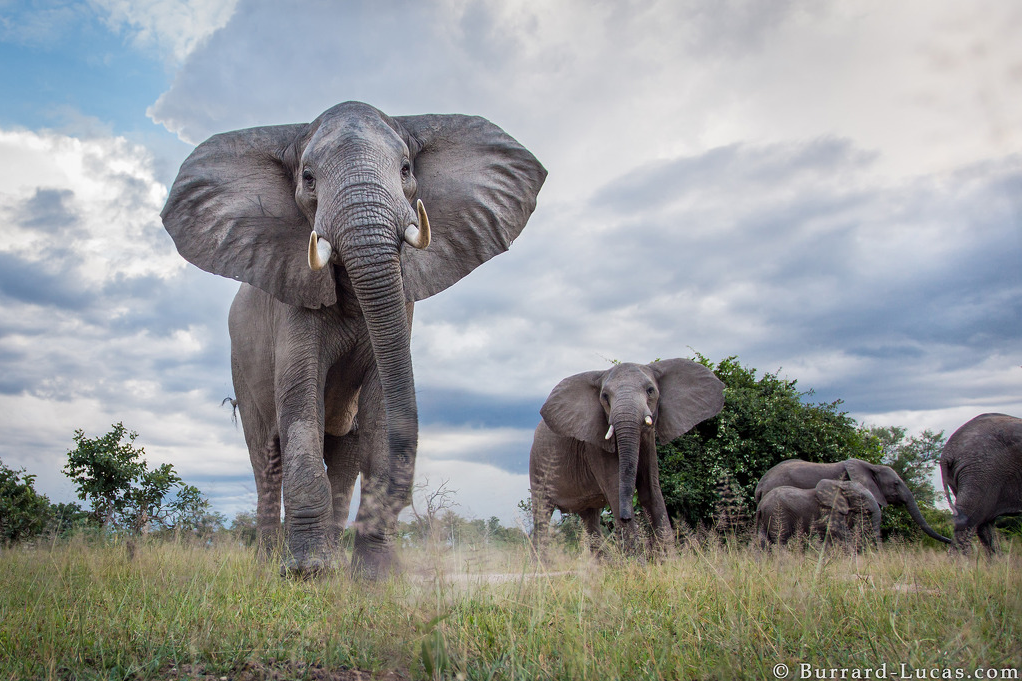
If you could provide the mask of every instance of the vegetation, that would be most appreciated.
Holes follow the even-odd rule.
[[[938,464],[946,439],[942,432],[924,430],[921,434],[906,438],[906,429],[899,427],[870,427],[863,430],[877,456],[878,462],[892,467],[905,482],[914,496],[924,516],[933,527],[949,537],[954,533],[949,511],[937,511],[935,505],[938,497],[931,480],[931,475]],[[882,534],[885,539],[895,537],[910,541],[929,541],[904,507],[889,507],[884,510],[882,520]]]
[[[0,459],[0,540],[4,543],[15,542],[41,534],[49,525],[51,517],[50,502],[46,496],[38,494],[34,488],[35,475],[25,474],[24,469],[16,471],[5,466]]]
[[[68,452],[68,463],[63,470],[75,484],[79,498],[90,505],[87,511],[75,503],[53,503],[34,489],[36,475],[8,468],[0,460],[0,543],[12,543],[41,537],[66,536],[78,530],[135,534],[154,532],[209,534],[223,529],[224,517],[212,511],[210,503],[196,487],[185,484],[170,463],[150,470],[144,458],[144,449],[133,445],[138,435],[117,422],[109,433],[97,438],[87,438],[81,429],[74,433],[76,447]]]
[[[253,552],[230,543],[201,544],[147,539],[131,554],[115,543],[75,541],[37,549],[21,548],[0,553],[5,584],[0,593],[0,679],[369,679],[594,679],[771,679],[776,665],[787,664],[786,678],[797,678],[802,663],[821,669],[914,670],[962,670],[1015,668],[1022,657],[1022,576],[1018,544],[1008,543],[998,559],[952,557],[934,550],[897,547],[859,555],[789,551],[760,553],[709,539],[689,542],[661,564],[614,559],[597,564],[586,554],[555,555],[537,574],[527,550],[467,544],[403,550],[404,576],[381,584],[353,584],[342,571],[313,581],[283,581],[272,563],[257,563]]]
[[[221,525],[223,519],[211,513],[209,503],[197,488],[183,483],[171,464],[163,464],[150,471],[144,457],[144,449],[133,444],[139,434],[127,430],[121,422],[113,425],[111,431],[97,438],[87,438],[83,430],[76,430],[74,437],[76,448],[68,452],[68,462],[64,470],[75,484],[80,499],[90,503],[93,522],[106,529],[121,529],[136,533],[158,530],[202,530]]]
[[[725,385],[725,403],[721,412],[670,443],[659,443],[660,481],[669,514],[676,525],[681,522],[692,528],[716,525],[722,507],[727,509],[728,520],[752,517],[755,509],[754,489],[764,473],[779,462],[793,458],[819,462],[832,462],[852,458],[890,465],[906,480],[925,516],[935,528],[947,524],[947,518],[934,507],[936,496],[929,478],[943,448],[943,434],[928,432],[905,439],[905,429],[898,427],[867,427],[858,424],[839,408],[843,402],[811,403],[812,391],[800,391],[795,380],[784,379],[771,372],[758,377],[756,369],[743,366],[735,356],[724,359],[715,365],[700,354],[695,359],[712,370]],[[904,509],[894,507],[884,514],[884,536],[915,540],[925,537]]]

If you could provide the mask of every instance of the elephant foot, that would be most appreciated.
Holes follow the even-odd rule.
[[[296,523],[292,523],[291,530],[283,557],[280,572],[283,577],[299,579],[313,578],[329,571],[334,568],[336,552],[322,529],[322,525],[310,523],[305,526],[300,526]]]
[[[376,581],[383,580],[400,572],[400,567],[394,551],[392,543],[381,537],[366,537],[357,534],[351,562],[351,574],[357,580]]]
[[[300,560],[300,559],[290,556],[282,562],[280,570],[281,577],[301,581],[315,578],[328,572],[330,568],[329,562],[321,557],[317,556]]]

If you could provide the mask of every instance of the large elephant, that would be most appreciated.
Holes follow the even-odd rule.
[[[258,491],[258,524],[264,548],[279,530],[281,493],[284,505],[287,549],[282,571],[304,575],[327,568],[348,514],[354,483],[361,468],[363,481],[352,560],[353,571],[373,578],[393,567],[393,536],[398,512],[409,503],[418,438],[417,409],[410,352],[412,303],[441,291],[493,256],[507,249],[529,219],[547,172],[531,153],[486,119],[459,115],[388,116],[365,103],[349,102],[330,108],[311,123],[251,128],[217,135],[198,146],[181,167],[161,216],[181,255],[204,270],[243,282],[229,316],[234,384]]]
[[[878,546],[880,539],[881,512],[879,504],[867,488],[858,482],[823,479],[812,489],[783,486],[775,487],[761,497],[755,515],[755,522],[761,547],[771,543],[786,544],[789,539],[799,533],[813,535],[842,544],[853,542],[857,534]]]
[[[952,511],[955,525],[953,549],[967,551],[973,529],[988,552],[994,554],[993,523],[998,516],[1022,513],[1022,419],[1000,413],[987,413],[978,416],[961,426],[947,441],[939,461],[945,493]]]
[[[643,365],[622,362],[605,371],[591,371],[565,378],[553,390],[541,409],[542,418],[536,430],[530,456],[530,478],[534,520],[534,541],[542,548],[553,509],[580,514],[589,537],[600,537],[599,518],[601,510],[609,503],[618,526],[626,538],[632,535],[633,492],[652,523],[655,539],[662,544],[671,538],[671,528],[659,483],[656,437],[665,442],[680,436],[698,423],[719,413],[724,404],[723,385],[709,369],[689,359],[670,359]]]
[[[754,494],[757,505],[770,490],[782,486],[790,486],[805,489],[814,489],[818,482],[825,479],[838,480],[850,480],[860,483],[871,493],[882,508],[890,504],[904,505],[913,519],[928,536],[944,543],[951,543],[950,539],[934,531],[922,516],[912,493],[897,473],[888,466],[870,463],[859,459],[848,459],[840,462],[828,463],[805,462],[799,459],[790,459],[776,465],[765,473],[758,483]]]

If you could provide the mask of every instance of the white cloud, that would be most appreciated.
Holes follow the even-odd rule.
[[[446,460],[434,460],[421,454],[416,461],[416,481],[427,492],[432,492],[445,482],[452,493],[450,499],[459,505],[451,509],[463,517],[487,519],[496,515],[504,526],[515,527],[521,524],[521,513],[518,507],[518,502],[529,498],[529,479],[527,474],[515,474],[491,465],[470,462]],[[420,492],[416,499],[420,512],[423,507]]]
[[[116,32],[126,25],[136,44],[143,47],[154,46],[180,63],[207,38],[227,23],[233,13],[238,0],[90,0],[106,17],[106,22]]]
[[[0,430],[4,433],[0,454],[6,466],[23,467],[39,475],[39,488],[57,502],[73,498],[73,490],[61,471],[75,429],[82,428],[92,437],[103,434],[117,421],[138,432],[152,464],[171,462],[183,475],[235,475],[238,466],[235,458],[248,465],[242,439],[235,433],[227,411],[219,409],[219,400],[231,392],[225,323],[227,306],[236,283],[213,281],[185,265],[162,226],[159,215],[168,190],[154,178],[154,161],[146,149],[117,137],[73,138],[52,131],[0,130],[0,221],[0,302],[4,311],[0,321]]]
[[[146,149],[119,138],[79,139],[48,131],[0,130],[0,154],[6,161],[0,168],[0,216],[6,225],[0,238],[0,253],[8,253],[50,272],[58,268],[75,277],[77,286],[99,286],[120,276],[129,278],[150,275],[166,278],[184,268],[184,262],[166,246],[168,242],[159,219],[167,188],[155,180],[151,157]]]
[[[738,141],[758,143],[836,135],[853,139],[859,148],[882,152],[879,169],[897,176],[953,168],[1022,146],[1022,45],[1015,38],[1022,23],[1022,9],[1002,2],[811,3],[795,1],[771,3],[735,2],[719,7],[697,0],[595,5],[583,0],[555,3],[440,0],[394,7],[321,3],[296,4],[241,0],[230,22],[182,66],[173,85],[150,110],[153,118],[193,143],[222,130],[261,124],[309,120],[336,101],[361,98],[393,114],[454,111],[486,115],[523,141],[551,168],[546,200],[580,199],[590,187],[655,159],[694,154]],[[265,48],[273,34],[300,33],[305,49],[285,51]]]

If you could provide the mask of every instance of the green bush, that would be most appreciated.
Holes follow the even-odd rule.
[[[34,488],[35,475],[26,474],[24,469],[16,471],[5,466],[0,459],[0,540],[5,544],[24,540],[40,535],[46,531],[51,521],[51,506],[47,497],[36,492]]]
[[[724,384],[725,405],[719,415],[699,424],[686,434],[670,442],[658,444],[661,486],[669,514],[675,521],[681,520],[693,527],[711,524],[720,495],[716,488],[726,476],[729,480],[729,486],[744,503],[750,518],[755,510],[754,490],[761,476],[780,461],[793,458],[822,462],[839,461],[851,457],[876,460],[877,452],[856,422],[839,409],[841,401],[813,404],[806,401],[814,393],[798,390],[796,382],[769,372],[757,378],[757,370],[742,366],[737,357],[726,358],[715,365],[698,353],[695,359],[711,370]]]

